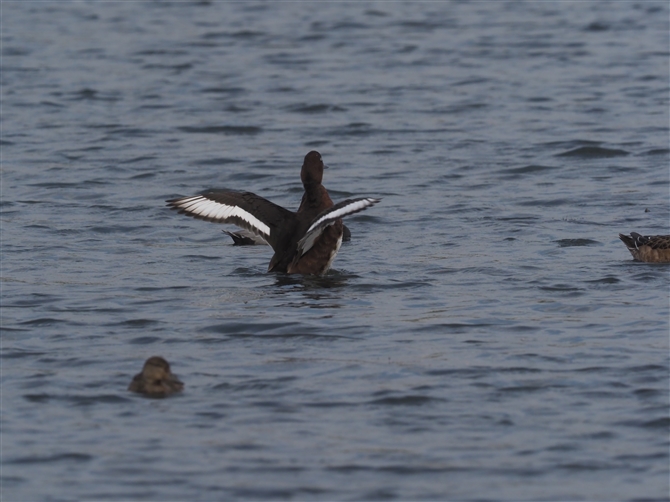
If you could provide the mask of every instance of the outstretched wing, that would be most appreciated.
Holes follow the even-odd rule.
[[[322,233],[327,226],[331,225],[340,219],[363,210],[379,202],[382,199],[368,198],[359,198],[355,199],[349,199],[341,202],[327,209],[318,215],[311,224],[306,233],[298,243],[298,250],[300,257],[311,249],[315,241]]]
[[[249,192],[238,192],[227,190],[209,190],[199,195],[174,199],[166,201],[168,206],[182,214],[207,221],[221,223],[231,223],[250,231],[262,237],[274,248],[278,237],[278,229],[283,222],[295,218],[294,213],[261,197]]]

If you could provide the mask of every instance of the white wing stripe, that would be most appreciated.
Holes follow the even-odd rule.
[[[353,212],[356,212],[377,202],[377,200],[369,198],[366,198],[347,205],[339,209],[324,215],[312,224],[307,231],[307,234],[324,221],[329,220],[334,220]]]
[[[196,206],[200,201],[201,200],[195,199],[189,199],[189,200],[182,202],[181,202],[176,206],[188,211],[190,211],[192,207]]]
[[[301,251],[301,256],[303,255],[312,248],[317,237],[319,237],[323,233],[323,229],[322,231],[311,233],[313,234],[307,234],[303,243],[302,239],[299,243],[299,248]]]
[[[176,206],[184,211],[198,215],[206,218],[221,219],[227,219],[233,217],[237,217],[245,221],[262,233],[268,236],[270,235],[270,227],[258,219],[253,215],[237,206],[229,206],[206,198],[202,196],[197,196],[180,200]]]

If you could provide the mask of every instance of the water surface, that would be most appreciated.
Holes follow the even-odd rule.
[[[668,115],[668,3],[624,2],[393,2],[315,3],[2,2],[2,500],[666,500],[669,494],[669,267],[633,262],[617,233],[670,234]],[[220,226],[180,216],[163,207],[165,199],[214,187],[250,190],[294,210],[302,197],[298,171],[305,153],[317,148],[330,166],[324,182],[335,201],[354,196],[382,197],[382,203],[347,220],[353,234],[325,278],[265,274],[271,250],[233,247]],[[163,401],[128,394],[128,382],[151,355],[163,355],[186,386],[183,394]]]

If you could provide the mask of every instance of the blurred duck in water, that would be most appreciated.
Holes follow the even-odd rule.
[[[644,262],[655,263],[666,263],[670,262],[670,235],[643,236],[635,232],[631,232],[630,236],[619,233],[619,237],[626,246],[635,260]]]
[[[140,393],[152,397],[165,397],[169,395],[183,390],[184,384],[171,372],[169,363],[162,357],[155,356],[147,359],[141,372],[135,375],[128,388],[129,391]]]

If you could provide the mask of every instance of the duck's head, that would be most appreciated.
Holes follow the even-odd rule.
[[[323,162],[320,152],[314,151],[310,151],[305,157],[302,167],[301,174],[301,178],[303,185],[314,184],[321,184],[323,177],[323,170],[329,168]]]

